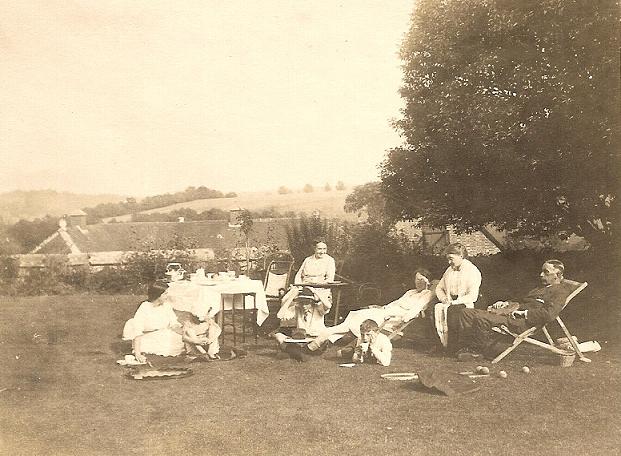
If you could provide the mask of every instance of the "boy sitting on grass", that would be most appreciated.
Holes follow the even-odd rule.
[[[392,351],[392,345],[390,339],[385,335],[381,333],[378,325],[374,320],[368,319],[361,323],[360,328],[360,335],[357,339],[354,347],[347,347],[337,351],[337,355],[343,357],[351,358],[352,362],[357,363],[378,363],[384,366],[389,366],[391,361]]]
[[[222,331],[219,326],[211,317],[207,316],[205,321],[201,321],[194,315],[190,315],[183,323],[183,332],[182,337],[185,347],[187,358],[191,360],[196,359],[198,354],[205,355],[211,360],[220,359],[218,355],[220,348],[218,339]]]

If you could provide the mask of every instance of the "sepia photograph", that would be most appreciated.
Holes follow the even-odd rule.
[[[618,455],[621,450],[621,12],[620,0],[229,0],[5,0],[0,2],[0,349],[0,454],[9,456],[242,455],[346,456],[364,453],[386,455]]]

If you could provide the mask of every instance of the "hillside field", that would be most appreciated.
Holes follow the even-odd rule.
[[[275,192],[252,192],[240,193],[238,197],[232,198],[204,199],[175,204],[170,206],[143,211],[142,213],[165,213],[184,208],[191,209],[199,213],[213,208],[217,209],[228,210],[235,208],[240,208],[254,211],[258,211],[273,208],[281,213],[289,211],[310,213],[318,209],[322,217],[333,218],[339,218],[353,221],[357,219],[357,215],[346,213],[343,208],[346,196],[350,193],[349,189],[344,191],[317,191],[309,193],[301,193],[279,194]],[[130,221],[132,215],[125,215],[103,219],[107,221],[114,219],[120,222]]]
[[[0,220],[11,225],[21,219],[30,220],[43,217],[47,215],[59,217],[72,211],[86,207],[93,207],[99,204],[106,203],[116,203],[124,200],[125,196],[101,194],[95,195],[70,193],[68,192],[57,192],[53,190],[38,190],[34,191],[18,191],[8,192],[0,194]]]

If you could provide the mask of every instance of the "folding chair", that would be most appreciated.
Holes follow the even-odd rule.
[[[403,336],[403,332],[411,323],[415,321],[418,316],[424,318],[426,310],[433,307],[438,301],[435,292],[435,288],[439,282],[439,280],[434,280],[431,284],[431,288],[432,294],[429,301],[417,316],[405,321],[399,318],[390,318],[385,321],[382,326],[382,332],[388,336],[390,340]]]
[[[493,364],[497,363],[509,354],[523,342],[538,346],[561,355],[566,355],[572,353],[557,347],[545,325],[541,328],[537,327],[532,327],[519,334],[513,332],[504,326],[491,328],[496,333],[513,337],[512,345],[510,346],[490,362]],[[577,343],[563,322],[559,315],[556,320],[563,332],[564,332],[575,352],[581,361],[589,363],[591,360],[585,356],[580,350]],[[575,287],[574,291],[567,297],[561,311],[568,305],[571,300],[587,287],[587,282],[582,283],[574,281],[565,280]],[[548,342],[546,343],[538,340],[531,337],[538,331],[538,328],[542,330]]]

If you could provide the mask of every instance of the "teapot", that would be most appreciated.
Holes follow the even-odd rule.
[[[182,280],[184,276],[185,271],[180,263],[168,263],[166,267],[166,271],[165,273],[169,278],[171,282],[176,282]]]

